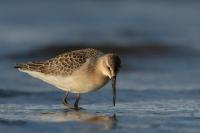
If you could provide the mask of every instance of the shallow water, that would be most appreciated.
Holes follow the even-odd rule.
[[[198,62],[199,58],[189,58],[183,60],[179,58],[164,57],[160,58],[136,59],[132,62],[136,69],[126,71],[122,70],[118,77],[117,88],[117,102],[116,107],[112,107],[111,84],[106,85],[104,88],[96,92],[82,95],[80,104],[83,109],[78,112],[63,106],[61,102],[64,94],[53,87],[46,84],[38,80],[32,78],[25,74],[21,73],[14,69],[1,66],[2,74],[0,77],[3,84],[1,84],[0,97],[0,128],[5,131],[10,132],[66,132],[92,132],[96,131],[111,132],[161,132],[199,132],[200,120],[200,92],[199,88],[200,84],[198,80],[200,78],[200,74],[198,70],[200,63]],[[12,61],[7,60],[2,63],[7,66],[12,66]],[[74,103],[74,97],[70,94],[70,102]],[[177,66],[183,66],[178,69]]]
[[[56,2],[52,0],[47,3],[44,1],[1,1],[0,6],[0,53],[0,128],[2,132],[10,133],[14,132],[19,133],[52,132],[93,132],[95,131],[113,133],[112,132],[158,133],[165,132],[198,133],[200,129],[200,73],[199,36],[200,30],[198,13],[200,9],[198,1],[168,1],[146,0],[120,1],[116,2],[112,1],[93,1],[87,0],[86,2],[62,1]],[[73,48],[74,42],[80,42],[79,47],[90,42],[91,47],[97,47],[107,50],[118,51],[122,59],[122,69],[117,78],[117,98],[116,107],[112,107],[112,92],[110,83],[100,90],[96,92],[82,95],[80,105],[83,109],[77,112],[62,105],[63,92],[58,90],[51,86],[20,72],[13,68],[15,62],[24,62],[32,60],[38,60],[52,57],[48,50],[52,45],[52,50],[62,44],[64,48],[68,47]],[[110,46],[106,47],[107,45],[102,46],[103,42],[111,42]],[[70,95],[70,103],[74,103],[74,96]],[[145,47],[153,44],[156,43],[153,47]],[[28,51],[36,51],[31,54]],[[55,42],[60,42],[57,46]],[[125,49],[122,45],[126,45]],[[171,50],[164,50],[168,48]]]

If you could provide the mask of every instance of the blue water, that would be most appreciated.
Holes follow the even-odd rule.
[[[200,129],[200,70],[199,42],[200,28],[199,22],[200,2],[195,0],[189,1],[142,0],[104,1],[52,1],[39,0],[33,1],[6,1],[0,0],[0,7],[0,81],[0,128],[2,132],[10,133],[13,132],[25,133],[40,132],[88,132],[122,132],[161,133],[165,132],[198,133]],[[55,43],[69,45],[74,42],[85,43],[92,43],[93,46],[99,45],[103,42],[112,42],[114,52],[118,45],[148,45],[155,43],[172,48],[167,54],[162,54],[155,52],[145,55],[150,50],[148,49],[138,56],[128,55],[119,53],[122,59],[122,69],[119,74],[117,80],[117,100],[116,107],[112,107],[111,85],[110,83],[100,90],[96,92],[82,95],[80,105],[84,109],[77,112],[67,108],[62,105],[62,99],[64,93],[55,88],[25,74],[19,72],[13,67],[16,62],[22,62],[32,60],[32,56],[24,54],[29,51],[47,47]],[[19,58],[17,57],[12,58],[15,53],[25,55]],[[74,103],[74,97],[70,94],[70,102]],[[176,49],[172,50],[175,45]]]

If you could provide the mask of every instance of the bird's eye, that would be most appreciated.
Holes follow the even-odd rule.
[[[111,68],[107,66],[107,69],[110,70],[111,70]]]

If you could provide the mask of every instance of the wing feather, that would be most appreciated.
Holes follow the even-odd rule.
[[[89,58],[96,58],[104,53],[95,49],[92,49],[90,48],[88,49],[77,50],[61,54],[57,56],[56,57],[43,62],[39,61],[30,62],[26,64],[18,64],[14,67],[24,70],[40,72],[45,74],[56,75],[70,75],[76,70],[82,66]]]

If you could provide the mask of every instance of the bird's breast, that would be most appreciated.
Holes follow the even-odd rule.
[[[108,78],[102,75],[98,75],[93,73],[88,74],[81,73],[77,74],[73,74],[75,75],[71,76],[71,80],[67,79],[66,79],[68,83],[69,86],[70,84],[70,91],[74,93],[85,93],[98,90],[99,89],[105,85],[109,80]]]

